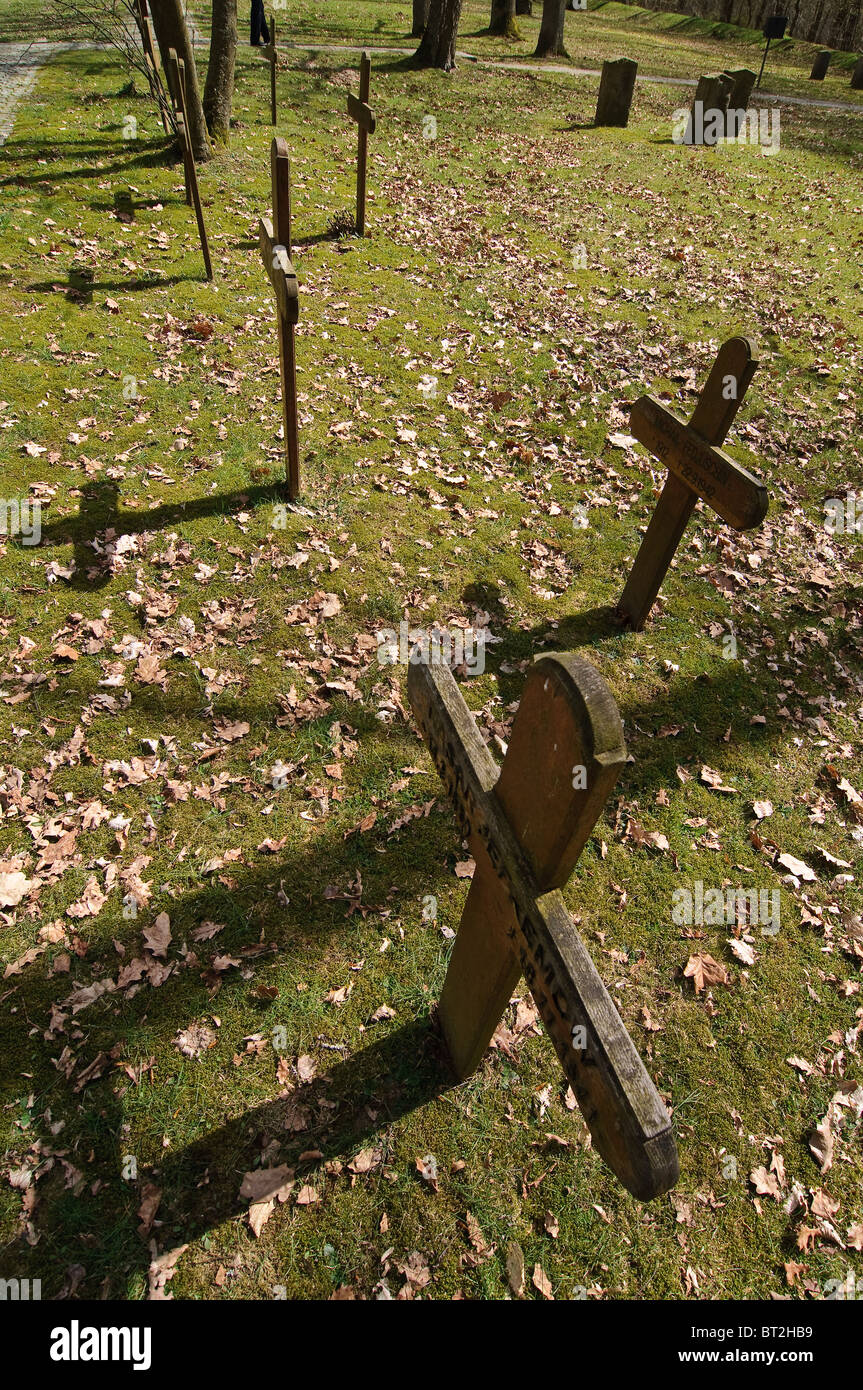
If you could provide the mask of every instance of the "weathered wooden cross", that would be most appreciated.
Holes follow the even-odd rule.
[[[360,80],[359,99],[350,93],[347,98],[347,110],[352,119],[357,122],[358,128],[357,196],[356,205],[356,228],[358,236],[364,236],[367,174],[367,155],[368,135],[374,133],[376,126],[376,117],[369,104],[371,62],[368,53],[364,50],[360,65]]]
[[[682,422],[655,397],[647,394],[636,401],[631,410],[630,427],[634,436],[667,467],[669,473],[616,610],[618,619],[636,631],[643,628],[697,500],[701,498],[737,531],[757,527],[766,515],[769,495],[761,481],[719,448],[728,433],[758,365],[750,341],[736,336],[722,345],[689,423]]]
[[[271,125],[275,127],[277,123],[277,112],[276,79],[278,60],[275,17],[272,13],[269,24],[270,42],[264,53],[270,64],[270,92],[271,114]]]
[[[501,771],[493,760],[446,664],[411,664],[407,685],[414,715],[469,839],[476,866],[440,999],[439,1016],[456,1074],[464,1078],[476,1069],[523,972],[601,1156],[635,1197],[645,1201],[669,1189],[679,1176],[670,1118],[570,917],[559,891],[566,883],[626,759],[620,715],[610,691],[592,667],[572,653],[540,656],[529,674]]]
[[[299,314],[298,284],[292,258],[290,187],[290,160],[286,141],[280,137],[273,139],[271,146],[271,168],[273,221],[263,217],[259,224],[259,241],[263,263],[276,294],[287,486],[289,499],[296,499],[300,489],[295,346],[295,327]]]
[[[138,22],[151,90],[155,96],[157,92],[157,68],[154,47],[149,23],[148,0],[138,0]],[[163,128],[167,134],[169,130],[168,119],[163,105],[160,100],[159,107]]]
[[[194,205],[196,219],[207,279],[212,280],[213,274],[207,237],[197,180],[196,169],[186,116],[185,85],[185,61],[179,58],[175,49],[170,48],[168,54],[171,71],[171,81],[178,134],[182,148],[187,205]]]

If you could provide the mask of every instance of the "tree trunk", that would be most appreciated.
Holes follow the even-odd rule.
[[[516,14],[532,16],[532,0],[516,0]]]
[[[411,36],[421,38],[425,30],[428,18],[430,0],[413,0],[413,12]]]
[[[209,132],[214,141],[219,144],[227,144],[229,140],[237,37],[237,0],[212,0],[212,21],[210,51],[203,101],[203,108]]]
[[[488,32],[494,35],[516,38],[521,37],[515,18],[515,8],[516,0],[492,0],[491,13]]]
[[[193,49],[186,23],[181,0],[150,0],[151,13],[164,71],[170,75],[171,69],[168,56],[169,49],[174,48],[179,58],[184,59],[186,79],[186,105],[187,123],[195,162],[203,162],[213,158],[213,150],[209,138],[202,105]]]
[[[455,67],[455,49],[457,32],[463,0],[430,0],[428,16],[422,40],[415,55],[415,62],[422,67],[433,67],[448,71]]]
[[[536,50],[534,56],[540,58],[566,54],[563,40],[566,0],[543,0],[543,7],[540,31]]]

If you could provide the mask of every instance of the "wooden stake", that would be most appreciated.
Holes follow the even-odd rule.
[[[581,658],[570,654],[539,657],[528,678],[503,769],[499,772],[447,666],[411,663],[407,687],[414,715],[470,841],[476,867],[441,996],[439,1017],[457,1075],[468,1076],[478,1065],[522,971],[601,1155],[629,1190],[645,1201],[669,1189],[678,1177],[678,1161],[668,1115],[572,921],[560,895],[625,760],[622,728],[614,699],[598,674]]]
[[[149,24],[148,0],[138,0],[139,25],[143,49],[150,79],[151,90],[156,91],[156,74],[157,68],[155,52]],[[170,129],[168,117],[160,100],[159,105],[160,116],[164,132],[168,133]]]
[[[263,263],[276,294],[279,343],[287,490],[290,499],[294,500],[300,492],[300,478],[296,384],[295,327],[299,314],[298,284],[292,261],[290,182],[290,160],[286,141],[281,137],[273,139],[271,146],[271,170],[273,222],[265,218],[259,223],[259,239]]]
[[[767,512],[768,494],[762,482],[718,447],[727,435],[758,365],[750,341],[739,336],[726,342],[720,350],[689,424],[684,424],[654,396],[642,396],[632,407],[630,422],[632,433],[670,470],[616,611],[619,620],[635,630],[643,629],[698,497],[703,498],[726,522],[739,531],[758,526]]]
[[[175,49],[171,48],[169,52],[169,61],[172,67],[175,105],[175,114],[183,155],[187,203],[193,203],[207,279],[212,280],[213,274],[207,236],[198,186],[197,175],[186,118],[185,87],[185,69],[184,60],[178,57]]]
[[[360,65],[360,80],[359,99],[349,94],[347,100],[348,115],[358,124],[357,198],[356,205],[356,226],[358,236],[364,236],[366,200],[368,135],[375,132],[376,124],[376,117],[369,105],[371,63],[368,53],[364,50]]]
[[[276,78],[278,59],[276,40],[276,24],[274,14],[272,14],[270,20],[271,43],[268,54],[270,65],[271,124],[274,128],[277,123],[277,103]]]

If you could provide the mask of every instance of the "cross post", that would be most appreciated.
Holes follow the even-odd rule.
[[[157,94],[157,70],[155,52],[149,23],[148,0],[138,0],[137,18],[151,90],[154,96]],[[159,104],[160,117],[165,133],[169,133],[169,125],[167,116],[161,100]]]
[[[683,422],[653,395],[642,396],[633,405],[630,417],[631,433],[670,470],[615,613],[620,622],[639,632],[644,627],[691,514],[699,497],[736,530],[752,529],[760,524],[768,508],[768,493],[762,482],[718,447],[725,439],[758,366],[750,341],[736,336],[722,345],[688,425]]]
[[[593,668],[572,653],[539,656],[529,674],[502,769],[493,760],[447,665],[412,662],[407,687],[415,718],[469,840],[476,867],[452,953],[439,1005],[440,1022],[456,1075],[464,1078],[476,1069],[523,972],[599,1153],[631,1193],[645,1201],[669,1189],[678,1177],[678,1161],[669,1116],[567,910],[561,893],[626,759],[621,722],[612,694]]]
[[[289,499],[294,500],[300,492],[298,425],[296,387],[295,328],[299,315],[298,284],[292,258],[290,186],[290,160],[286,141],[280,137],[273,139],[271,146],[271,169],[273,221],[263,217],[259,224],[259,242],[264,267],[276,294],[287,487]]]
[[[175,116],[182,150],[187,203],[194,206],[198,232],[202,250],[207,280],[213,280],[213,273],[197,178],[197,174],[186,117],[185,86],[185,61],[178,57],[176,50],[171,47],[168,54],[172,72],[172,83],[174,90]]]
[[[270,66],[270,93],[271,115],[271,124],[274,128],[277,123],[277,108],[276,79],[278,59],[275,16],[273,12],[270,18],[270,44],[266,53]]]
[[[352,93],[348,94],[347,103],[348,114],[358,125],[357,199],[356,204],[356,226],[358,236],[364,236],[366,197],[368,135],[375,132],[376,124],[376,117],[369,104],[371,62],[368,54],[365,50],[361,57],[359,98],[354,97]]]

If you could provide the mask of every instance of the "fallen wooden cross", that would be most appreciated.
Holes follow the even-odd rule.
[[[288,497],[293,500],[298,496],[300,488],[298,430],[296,390],[295,328],[299,314],[298,287],[296,273],[292,263],[290,184],[290,161],[286,141],[282,138],[274,138],[271,147],[271,168],[273,221],[262,217],[259,226],[259,240],[263,263],[276,294]]]
[[[618,618],[636,631],[643,628],[697,500],[701,498],[737,531],[757,527],[767,512],[768,494],[761,481],[720,449],[741,404],[758,365],[749,340],[736,336],[722,345],[689,424],[683,423],[656,398],[647,394],[636,401],[631,410],[630,427],[634,436],[670,470],[616,611]]]
[[[276,26],[274,13],[272,14],[269,22],[270,36],[270,42],[263,55],[268,59],[270,67],[270,87],[271,125],[275,127],[277,123],[277,111],[276,78],[278,62],[278,55],[276,39]]]
[[[207,279],[212,280],[213,274],[207,237],[197,180],[196,169],[186,117],[185,88],[185,61],[177,56],[176,49],[170,48],[168,54],[172,72],[173,95],[177,128],[182,150],[187,203],[194,206],[197,225]]]
[[[370,89],[370,75],[371,65],[368,53],[364,50],[360,65],[360,80],[359,99],[348,93],[347,108],[348,113],[358,126],[357,198],[356,203],[356,228],[358,236],[363,236],[365,228],[365,216],[367,169],[367,153],[368,135],[374,133],[376,126],[376,116],[368,104]]]
[[[620,718],[611,692],[593,668],[573,654],[538,657],[528,677],[502,770],[498,771],[447,665],[422,663],[409,666],[408,689],[414,715],[469,839],[476,866],[440,999],[439,1016],[455,1071],[461,1079],[475,1071],[523,972],[601,1157],[635,1196],[645,1201],[669,1189],[679,1176],[670,1118],[571,919],[561,893],[627,757]]]

